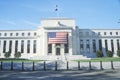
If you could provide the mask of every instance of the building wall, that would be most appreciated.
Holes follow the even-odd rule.
[[[17,53],[18,51],[21,52],[21,41],[24,41],[24,52],[22,54],[23,59],[24,57],[28,57],[29,54],[30,57],[31,54],[35,55],[35,53],[33,53],[33,44],[35,40],[37,43],[37,36],[38,38],[37,34],[37,30],[1,30],[0,33],[0,54],[1,56],[0,57],[4,57],[4,53],[9,51],[11,46],[11,57],[14,57],[15,49],[16,46],[15,45],[16,43],[18,45],[17,49]],[[28,39],[30,42],[30,51],[28,54],[27,50],[27,43]],[[4,45],[4,41],[6,41],[5,52],[3,52]],[[10,40],[12,43],[13,44],[10,44]],[[17,40],[17,43],[16,42]]]
[[[21,58],[36,59],[41,59],[45,58],[45,59],[49,58],[53,59],[59,57],[55,55],[55,44],[52,45],[53,49],[52,47],[53,52],[52,55],[48,55],[48,46],[47,39],[48,41],[47,33],[50,32],[68,32],[69,53],[66,55],[73,56],[88,57],[93,58],[91,57],[96,57],[95,52],[101,50],[103,51],[105,57],[106,55],[106,49],[114,52],[114,56],[117,56],[117,50],[120,49],[120,30],[118,29],[81,29],[75,25],[75,21],[72,19],[63,18],[63,19],[56,18],[54,19],[43,19],[41,22],[41,24],[38,29],[34,30],[0,30],[0,57],[3,58],[4,56],[3,50],[4,46],[4,41],[6,41],[5,52],[8,52],[10,49],[10,48],[11,47],[11,55],[12,59],[14,56],[16,45],[15,45],[17,40],[18,42],[18,49],[17,51],[21,52],[21,42],[23,39],[24,43],[24,51],[22,54]],[[61,55],[62,57],[67,54],[64,53],[64,46],[62,43],[61,48]],[[28,39],[30,42],[30,51],[28,54],[27,50],[27,47]],[[34,46],[34,41],[36,41],[36,51],[34,54],[33,50]],[[102,47],[100,49],[100,41],[101,39],[101,43]],[[11,40],[12,42],[11,46],[10,47],[10,42]],[[107,41],[107,45],[106,45],[105,41]],[[107,48],[105,47],[107,46]],[[112,42],[114,43],[111,43]]]
[[[95,40],[96,42],[96,51],[97,51],[101,50],[99,48],[99,40],[103,41],[102,42],[102,50],[104,54],[105,57],[106,55],[106,50],[105,39],[107,42],[107,47],[108,45],[107,49],[111,51],[112,51],[111,39],[112,41],[113,39],[113,48],[114,52],[113,50],[114,56],[117,56],[118,45],[120,45],[120,44],[116,42],[120,42],[120,30],[119,29],[115,30],[117,29],[80,29],[79,32],[80,36],[79,39],[84,41],[84,47],[83,54],[88,56],[91,57],[95,57],[95,52],[93,52],[93,46],[91,45],[93,45],[92,41]],[[89,40],[90,41],[89,45],[90,43],[90,51],[88,54],[86,51],[86,40]]]

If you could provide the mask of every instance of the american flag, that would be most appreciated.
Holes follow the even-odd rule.
[[[48,44],[59,43],[66,44],[68,40],[67,41],[68,35],[67,34],[69,33],[65,32],[48,32]]]

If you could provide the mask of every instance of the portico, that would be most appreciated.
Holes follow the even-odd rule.
[[[43,30],[41,31],[43,35],[41,35],[41,37],[43,40],[42,39],[41,44],[43,44],[42,50],[45,50],[43,51],[44,55],[45,56],[50,57],[50,56],[55,59],[57,59],[57,57],[72,56],[74,52],[75,55],[76,53],[75,49],[73,52],[73,48],[75,48],[75,44],[73,44],[74,39],[75,41],[75,36],[73,38],[73,35],[75,35],[75,27],[75,23],[73,19],[65,19],[67,18],[60,19],[62,18],[56,19],[56,18],[54,19],[43,19],[41,22],[40,30]],[[60,38],[58,39],[57,37],[57,42],[55,38],[55,42],[53,39],[53,42],[49,42],[49,37],[51,38],[55,37],[54,36],[54,34],[51,37],[51,35],[49,36],[49,33],[56,33],[57,35],[57,32],[59,36],[60,34]],[[66,33],[67,36],[63,35],[63,33]],[[61,37],[62,35],[62,39]]]
[[[68,28],[70,27],[66,28],[62,27],[63,28],[59,27],[61,28],[57,28],[57,31],[55,28],[45,27],[44,29],[46,36],[44,45],[45,43],[46,47],[45,45],[46,49],[46,51],[45,51],[47,56],[61,56],[68,55],[72,55],[72,41],[71,38],[72,40],[71,34],[72,36],[72,28]],[[51,42],[53,43],[48,43],[48,34],[49,32],[53,32],[57,33],[57,32],[61,33],[66,32],[67,34],[67,39],[66,37],[67,43],[59,42],[61,43],[57,42],[59,43]]]

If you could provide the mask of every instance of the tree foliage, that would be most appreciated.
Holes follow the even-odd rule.
[[[21,52],[16,52],[14,55],[15,58],[17,58],[21,57]]]
[[[107,57],[113,57],[113,53],[114,52],[110,51],[105,52],[107,53]]]
[[[120,57],[120,50],[117,50],[117,56]]]
[[[101,51],[96,51],[96,57],[103,57],[103,52]]]
[[[4,58],[9,58],[11,55],[12,54],[8,51],[9,52],[5,52],[4,56],[6,57]]]

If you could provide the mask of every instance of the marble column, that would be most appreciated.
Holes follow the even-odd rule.
[[[64,52],[64,44],[61,44],[61,55],[64,56],[65,55]]]
[[[22,53],[27,54],[27,40],[24,40],[24,52]]]
[[[108,50],[112,51],[111,44],[111,39],[107,39],[107,42]]]
[[[52,56],[55,56],[56,55],[56,51],[55,44],[52,44]]]
[[[92,56],[93,50],[93,40],[95,39],[91,40],[93,39],[89,39],[90,41],[90,52]]]
[[[33,42],[35,40],[30,40],[30,53],[34,54],[33,53],[33,45],[34,47]]]
[[[83,54],[86,55],[87,55],[86,52],[87,54],[86,47],[86,39],[83,39]]]
[[[69,55],[72,55],[73,51],[73,49],[72,51],[73,47],[72,44],[73,46],[72,41],[72,32],[69,32],[68,35],[68,39],[69,51]]]
[[[48,42],[47,39],[48,41],[47,37],[48,39],[47,35],[48,37],[47,32],[45,32],[44,35],[44,51],[45,55],[48,55]]]
[[[21,40],[18,40],[18,51],[21,52]]]
[[[8,52],[9,50],[9,40],[6,40],[6,51],[4,52]]]
[[[14,57],[15,51],[15,40],[12,40],[12,46],[11,57]]]
[[[104,55],[105,56],[106,56],[106,52],[105,45],[105,39],[101,39],[102,43],[102,51]]]
[[[118,51],[117,44],[117,39],[113,39],[113,41],[114,47],[113,45],[114,49],[114,55],[112,56],[117,57],[117,49]]]
[[[4,56],[3,51],[3,44],[4,40],[1,40],[0,49],[0,53],[1,57],[4,57],[3,54]]]
[[[95,39],[96,41],[96,51],[99,51],[99,39]]]

